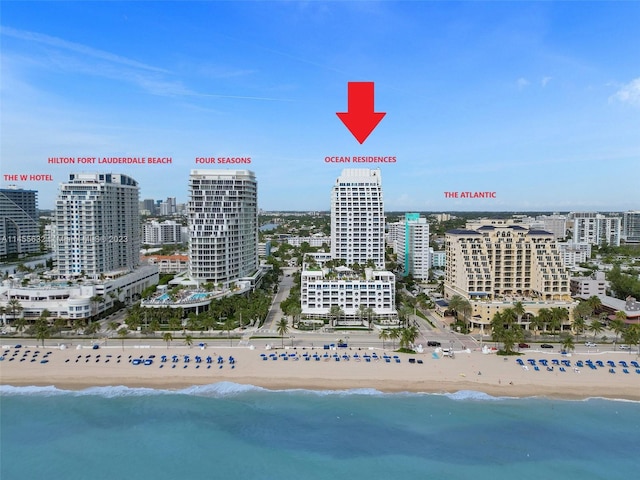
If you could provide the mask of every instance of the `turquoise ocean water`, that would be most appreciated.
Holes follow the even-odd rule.
[[[624,479],[637,478],[640,471],[640,403],[594,399],[579,401],[497,398],[471,391],[447,395],[402,393],[386,394],[371,390],[355,390],[346,392],[272,391],[227,382],[175,391],[115,387],[93,388],[78,392],[64,391],[49,387],[0,387],[0,476],[1,480],[46,479],[138,479],[398,479],[402,478],[435,479]]]

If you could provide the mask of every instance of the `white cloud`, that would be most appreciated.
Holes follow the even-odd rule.
[[[552,79],[552,77],[548,76],[546,76],[542,78],[541,83],[542,87],[546,87],[546,86]]]
[[[520,77],[516,82],[516,84],[519,89],[523,89],[527,87],[530,83],[526,78]]]
[[[611,98],[612,99],[624,103],[628,103],[635,106],[640,106],[640,77],[633,80],[629,83],[621,87]]]

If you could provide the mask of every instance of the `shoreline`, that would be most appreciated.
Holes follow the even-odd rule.
[[[615,374],[609,373],[608,367],[595,369],[568,367],[565,372],[527,369],[517,364],[516,359],[565,359],[559,355],[534,352],[518,357],[504,357],[476,352],[459,352],[454,359],[433,357],[432,352],[420,354],[403,354],[386,351],[391,356],[397,355],[399,361],[364,361],[363,355],[376,353],[380,358],[385,353],[381,350],[333,351],[303,349],[253,350],[241,347],[195,348],[182,347],[162,348],[128,348],[112,347],[96,350],[86,349],[63,350],[33,347],[18,349],[4,347],[4,360],[0,362],[0,384],[18,387],[42,387],[53,386],[59,389],[79,391],[93,387],[112,387],[147,388],[172,391],[224,382],[254,386],[273,391],[289,390],[342,391],[370,389],[385,393],[454,394],[461,391],[479,392],[495,397],[544,398],[574,400],[593,398],[640,401],[640,375],[630,366],[627,374],[618,366]],[[636,355],[610,353],[605,355],[604,361],[636,360]],[[152,365],[132,365],[129,360],[147,358],[155,354]],[[348,355],[349,360],[335,361],[333,354]],[[320,360],[311,359],[312,354],[329,356]],[[423,364],[409,363],[410,358],[423,360]],[[228,356],[234,356],[235,364],[230,365]],[[46,364],[39,363],[49,351]],[[277,362],[267,355],[279,355]],[[217,357],[224,359],[222,364],[216,364]],[[195,363],[195,356],[201,357],[201,363]],[[291,359],[283,360],[281,356],[286,354]],[[163,354],[168,357],[166,362],[161,361]],[[579,359],[573,356],[571,366]],[[212,357],[211,363],[206,363],[206,357]],[[305,354],[310,356],[310,360],[303,359]],[[185,356],[191,359],[185,364]]]

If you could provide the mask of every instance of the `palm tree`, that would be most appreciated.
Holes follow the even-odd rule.
[[[586,323],[584,318],[575,314],[575,309],[574,311],[574,318],[572,322],[572,327],[574,331],[576,334],[576,338],[579,342],[579,335],[584,332],[584,331],[586,327]]]
[[[392,328],[389,333],[389,337],[392,341],[392,348],[395,349],[395,342],[399,337],[400,339],[400,333],[399,329],[395,328]]]
[[[287,320],[283,317],[277,324],[277,333],[281,335],[282,343],[282,348],[284,348],[284,335],[288,333],[289,329]]]
[[[129,332],[129,330],[125,327],[121,327],[117,332],[120,337],[122,341],[122,348],[124,351],[124,341]]]
[[[7,311],[11,311],[12,315],[12,320],[15,321],[17,313],[22,312],[23,308],[19,300],[15,298],[12,299],[8,301],[7,306],[7,308],[6,306]]]
[[[90,298],[90,300],[92,307],[92,316],[97,316],[97,309],[96,307],[98,303],[104,303],[105,301],[104,297],[100,295],[95,295]]]
[[[593,319],[589,325],[588,330],[594,333],[594,342],[597,334],[603,332],[604,328],[602,324],[599,320],[595,319]]]
[[[539,331],[544,324],[543,323],[543,322],[539,316],[533,316],[531,320],[529,326],[530,329],[533,329],[534,335],[534,341],[538,340],[537,339],[537,331]]]
[[[634,324],[628,326],[622,334],[622,337],[626,344],[630,346],[635,345],[639,345],[638,354],[640,354],[640,324]]]
[[[227,331],[229,342],[230,340],[230,346],[232,346],[232,343],[230,333],[235,327],[235,323],[234,318],[230,317],[225,320],[224,326],[223,324],[223,329]]]
[[[385,340],[387,340],[390,338],[388,330],[382,328],[379,334],[379,338],[383,341],[383,349],[385,349]]]
[[[336,326],[338,322],[338,318],[345,314],[344,313],[342,309],[342,308],[337,305],[332,305],[329,311],[329,316],[333,318],[334,324],[333,322],[333,326]]]
[[[597,312],[599,308],[600,308],[602,304],[601,299],[596,295],[592,295],[587,301],[587,302],[590,306],[594,312]]]
[[[370,307],[367,307],[366,310],[365,310],[368,321],[368,329],[371,330],[372,328],[372,321],[375,315],[375,314],[374,310]]]
[[[471,312],[472,308],[470,303],[463,297],[459,295],[454,295],[449,302],[449,309],[455,311],[455,315],[457,322],[459,319],[458,313],[463,313],[463,317],[466,325],[466,320],[467,314]]]
[[[169,349],[170,343],[173,339],[171,332],[165,332],[163,335],[163,342],[164,340],[167,344],[167,349]]]
[[[44,343],[45,339],[49,337],[49,328],[46,319],[40,318],[36,323],[35,328],[36,338],[42,341],[42,346],[44,349]]]
[[[192,346],[193,342],[193,337],[190,335],[186,335],[184,339],[184,343],[190,348]]]
[[[414,343],[419,334],[417,327],[413,326],[408,326],[410,327],[403,328],[400,333],[401,347],[410,348]]]
[[[542,331],[546,332],[549,324],[551,323],[552,317],[552,312],[550,309],[546,308],[541,308],[538,312],[538,320],[540,323],[541,328],[542,326]]]
[[[522,319],[522,318],[526,312],[524,307],[521,301],[518,301],[513,304],[513,308],[512,309],[515,314],[517,317],[517,323],[521,325]]]
[[[409,318],[413,311],[413,308],[406,304],[403,304],[398,313],[403,325],[407,326]]]
[[[561,330],[563,324],[568,318],[568,312],[565,308],[557,307],[553,307],[551,310],[551,326],[554,333],[558,330]]]
[[[625,322],[620,318],[623,314],[626,320],[626,313],[619,311],[616,314],[616,318],[610,322],[609,327],[613,330],[616,335],[616,339],[615,341],[617,345],[620,334],[623,333],[627,326]],[[620,317],[617,314],[622,313]]]
[[[571,351],[575,349],[575,346],[573,341],[573,337],[569,334],[563,341],[562,346],[563,350],[568,351],[566,352]]]

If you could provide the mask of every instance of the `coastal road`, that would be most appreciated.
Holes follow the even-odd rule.
[[[281,302],[285,300],[289,295],[289,293],[294,283],[293,278],[293,274],[296,270],[296,268],[283,268],[283,275],[281,278],[278,289],[264,323],[260,330],[261,331],[270,331],[275,332],[277,328],[277,324],[283,316],[280,306]]]

